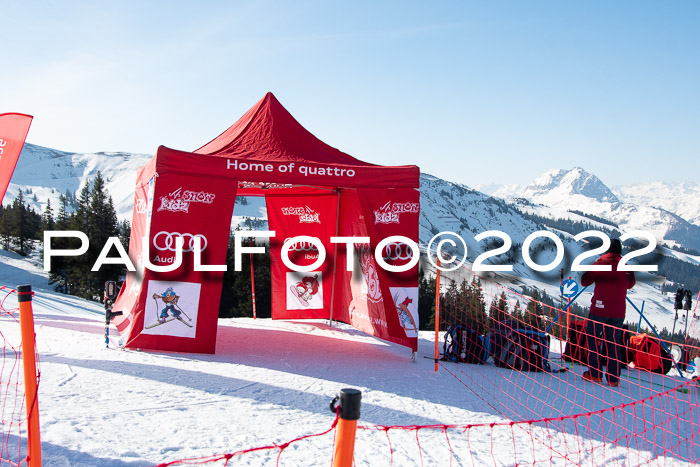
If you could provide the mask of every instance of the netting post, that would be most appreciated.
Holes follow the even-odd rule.
[[[437,254],[436,281],[436,289],[435,310],[435,314],[434,318],[435,324],[435,358],[434,356],[435,372],[439,371],[438,370],[439,354],[439,334],[440,300],[440,258]]]
[[[36,363],[35,356],[35,337],[32,306],[32,294],[31,285],[23,285],[16,288],[18,298],[22,344],[22,355],[24,375],[26,408],[28,420],[27,436],[28,440],[28,453],[27,462],[30,467],[40,467],[42,464],[38,405]]]
[[[355,439],[356,435],[357,421],[360,417],[361,395],[361,391],[350,388],[343,388],[340,392],[333,400],[330,407],[332,412],[336,413],[336,408],[339,408],[339,415],[334,453],[333,467],[352,467],[353,463]]]

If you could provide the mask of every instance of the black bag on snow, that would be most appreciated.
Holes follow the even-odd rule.
[[[550,340],[549,335],[532,327],[513,320],[496,324],[491,336],[493,360],[496,366],[522,371],[552,371],[548,361]]]
[[[444,337],[443,352],[442,360],[456,362],[483,364],[489,356],[488,349],[488,345],[483,336],[481,336],[474,330],[463,325],[450,325],[447,330]]]

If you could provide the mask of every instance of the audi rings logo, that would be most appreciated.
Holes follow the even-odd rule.
[[[317,247],[313,243],[309,242],[296,242],[290,246],[289,251],[292,252],[296,251],[299,252],[315,251],[318,252]],[[291,241],[291,238],[286,238],[283,244],[285,244]]]
[[[387,244],[383,251],[382,256],[385,261],[390,260],[411,260],[413,256],[412,248],[407,244],[402,243],[398,242],[393,242]]]
[[[159,231],[153,238],[153,244],[155,248],[161,251],[170,251],[175,252],[176,238],[183,238],[183,252],[190,252],[194,251],[195,242],[195,238],[201,238],[201,251],[205,250],[208,242],[205,236],[201,234],[197,234],[173,232]]]

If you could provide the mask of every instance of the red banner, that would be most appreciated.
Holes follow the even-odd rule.
[[[370,237],[370,244],[357,244],[353,249],[354,264],[352,272],[346,271],[347,253],[344,247],[338,251],[338,276],[337,289],[341,290],[343,306],[338,307],[337,319],[346,322],[368,334],[409,347],[416,351],[419,325],[418,308],[418,271],[416,265],[406,272],[392,272],[384,270],[375,257],[375,249],[378,243],[390,236],[404,236],[418,243],[419,191],[411,189],[384,190],[380,189],[361,190],[344,190],[341,195],[340,212],[340,235],[350,237]],[[382,252],[382,259],[390,266],[404,266],[412,260],[413,254],[409,246],[399,242],[389,242]]]
[[[391,272],[377,266],[372,254],[379,242],[390,236],[404,236],[418,244],[418,221],[420,213],[419,192],[413,189],[366,189],[357,191],[369,235],[371,249],[360,259],[363,265],[372,266],[378,282],[381,298],[384,303],[385,322],[387,335],[378,334],[379,337],[410,347],[416,352],[419,326],[418,305],[418,265],[413,266],[410,270],[403,272]],[[383,260],[390,266],[403,266],[412,261],[413,252],[407,244],[399,242],[389,242],[382,251]],[[363,266],[363,276],[366,274]]]
[[[154,177],[147,186],[138,187],[135,199],[134,216],[135,220],[131,239],[140,234],[149,242],[149,261],[153,266],[166,267],[174,264],[177,239],[183,239],[182,265],[172,272],[156,272],[144,267],[145,263],[140,251],[133,251],[140,242],[136,240],[129,256],[137,256],[136,267],[138,272],[129,275],[115,307],[127,309],[129,304],[136,301],[129,318],[131,328],[126,346],[131,347],[192,352],[213,353],[215,349],[218,314],[223,272],[195,271],[194,248],[196,238],[201,242],[202,266],[225,265],[236,186],[224,179],[181,176],[174,178]]]
[[[309,196],[302,198],[295,196],[271,196],[266,198],[270,230],[274,230],[277,234],[271,241],[270,252],[271,256],[272,300],[273,319],[318,318],[329,319],[332,290],[333,246],[330,242],[330,237],[335,236],[337,196]],[[326,260],[311,272],[296,272],[284,265],[281,259],[281,249],[285,242],[296,236],[307,236],[319,238],[326,252]],[[309,241],[293,242],[289,250],[289,260],[299,266],[308,266],[314,264],[319,257],[319,249]]]
[[[28,115],[13,113],[8,113],[4,114],[0,114],[0,203],[4,197],[26,138],[33,117]]]

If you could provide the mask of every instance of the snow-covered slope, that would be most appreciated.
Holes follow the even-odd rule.
[[[674,213],[691,223],[700,226],[700,183],[684,182],[675,184],[659,181],[653,183],[616,186],[611,187],[612,191],[623,201],[636,204],[657,207]]]
[[[27,143],[24,147],[20,156],[5,198],[2,204],[10,204],[17,195],[20,188],[24,191],[26,200],[36,211],[41,212],[50,198],[55,214],[59,203],[59,196],[68,192],[74,198],[87,180],[92,180],[99,170],[105,179],[107,188],[112,196],[119,219],[130,219],[132,214],[134,187],[137,169],[150,159],[151,155],[123,153],[73,153],[51,149]],[[26,193],[29,188],[30,193]]]

